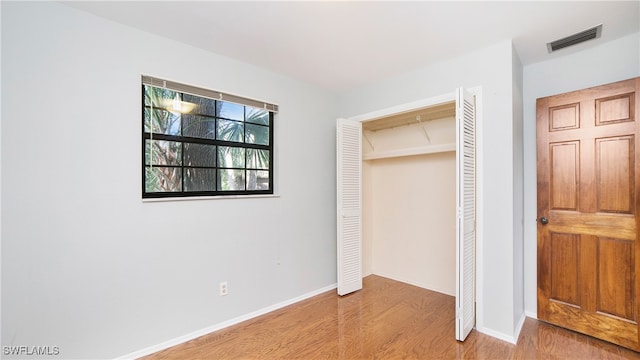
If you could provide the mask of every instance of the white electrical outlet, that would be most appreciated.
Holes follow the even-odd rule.
[[[225,282],[221,282],[219,286],[220,292],[220,296],[224,296],[228,294],[228,286],[226,280]]]

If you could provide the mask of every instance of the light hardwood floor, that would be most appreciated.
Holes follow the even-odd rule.
[[[599,340],[528,318],[525,323],[516,345],[501,341],[473,330],[465,342],[456,342],[454,334],[454,297],[377,276],[369,276],[364,279],[363,290],[340,298],[333,290],[281,309],[148,356],[143,359],[421,359],[640,359],[640,354]]]

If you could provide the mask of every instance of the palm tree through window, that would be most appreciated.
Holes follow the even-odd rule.
[[[143,163],[143,198],[186,196],[208,196],[231,195],[273,194],[273,128],[274,112],[236,103],[142,83]]]

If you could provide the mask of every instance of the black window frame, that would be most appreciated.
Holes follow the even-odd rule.
[[[274,195],[274,125],[275,111],[267,108],[267,104],[262,108],[241,103],[244,98],[234,97],[241,101],[230,101],[225,99],[222,93],[215,98],[207,93],[203,95],[203,91],[185,91],[189,86],[185,85],[172,87],[149,84],[144,77],[141,86],[142,164],[142,199],[215,197],[228,196]],[[158,106],[152,107],[146,104],[145,97],[145,90],[147,86],[168,90],[179,94],[179,99],[183,100],[185,94],[206,99],[215,102],[215,114],[189,113],[193,115],[210,118],[214,123],[214,139],[187,136],[183,136],[183,122],[181,117],[180,124],[180,135],[172,135],[145,131],[145,109],[155,108],[159,110],[170,111],[167,107]],[[146,148],[148,140],[171,141],[180,143],[180,165],[169,165],[147,164],[146,153]],[[147,191],[146,185],[147,177],[147,169],[152,167],[174,168],[181,172],[180,191]],[[191,191],[185,190],[185,171],[189,169],[204,169],[215,170],[215,191]],[[184,159],[186,153],[184,149],[186,144],[201,144],[214,146],[214,166],[186,166]],[[231,147],[244,149],[244,167],[224,167],[219,165],[219,147]],[[244,171],[244,190],[219,190],[220,170],[228,170]],[[242,142],[218,139],[218,121],[229,121],[242,122],[243,133]],[[247,190],[248,171],[268,171],[268,189]],[[246,142],[247,124],[268,128],[268,145]],[[247,149],[268,150],[268,169],[249,167]],[[221,103],[232,103],[243,106],[243,120],[226,118],[217,112]],[[246,122],[248,109],[268,110],[268,125]],[[268,104],[276,109],[275,105]],[[197,90],[204,90],[199,88],[193,88]],[[162,85],[167,85],[164,80]]]

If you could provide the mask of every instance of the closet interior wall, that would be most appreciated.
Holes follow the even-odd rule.
[[[362,183],[363,275],[375,274],[450,295],[455,296],[455,276],[456,198],[455,107],[453,103],[431,111],[430,116],[412,114],[404,114],[405,120],[387,118],[363,123],[363,146]]]

